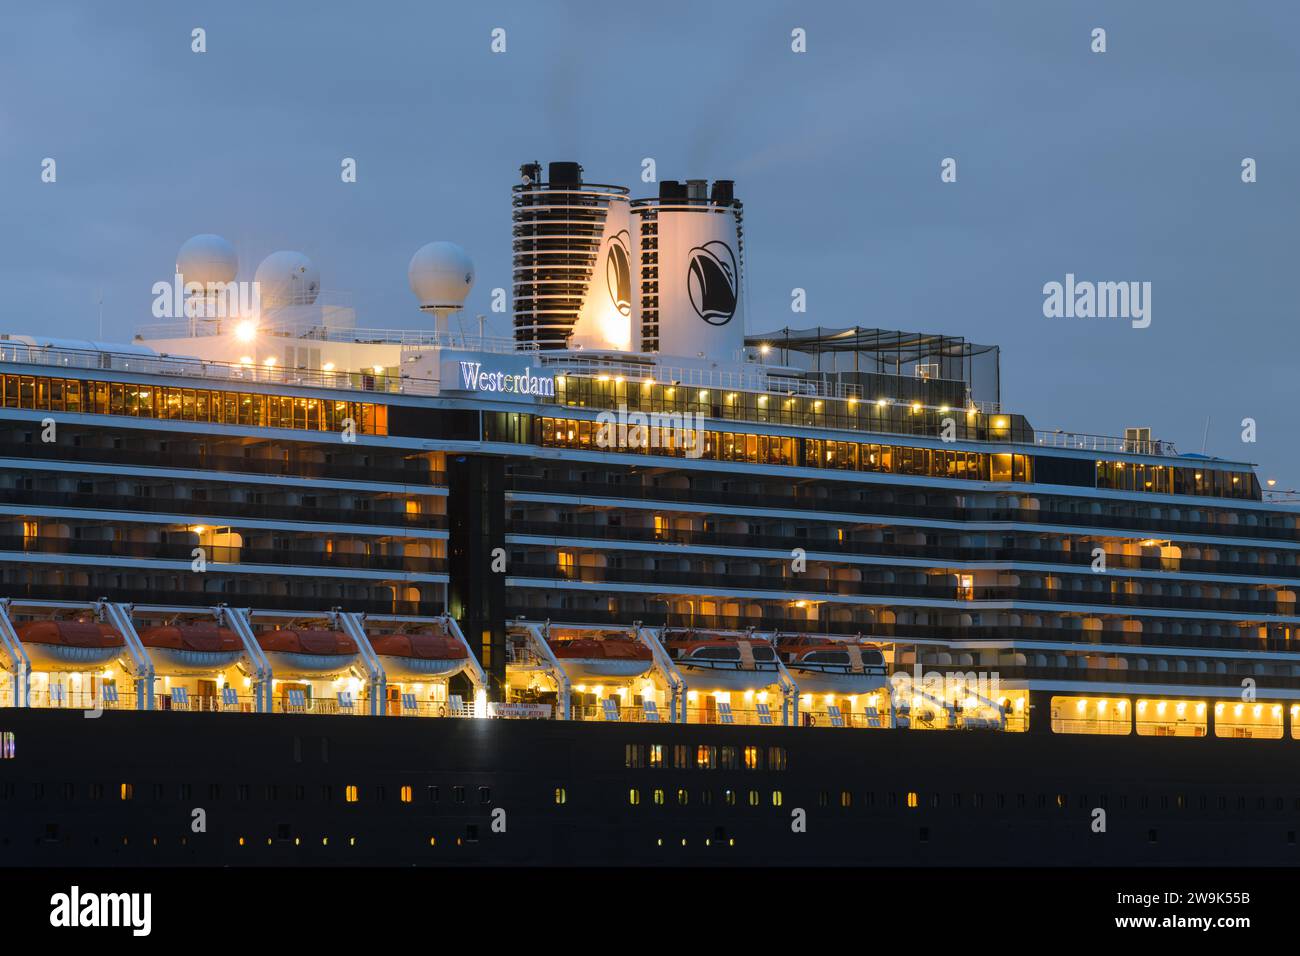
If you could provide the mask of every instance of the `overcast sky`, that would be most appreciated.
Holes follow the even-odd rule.
[[[1038,426],[1106,434],[1143,424],[1184,451],[1200,451],[1208,419],[1209,453],[1254,461],[1283,488],[1300,487],[1297,415],[1296,236],[1300,215],[1300,5],[1276,2],[701,3],[168,2],[6,6],[0,16],[0,330],[96,338],[101,293],[105,338],[124,342],[149,316],[152,283],[170,277],[178,245],[195,232],[217,232],[235,243],[245,279],[268,252],[297,248],[316,261],[326,289],[351,291],[363,326],[422,326],[404,274],[412,251],[434,238],[463,243],[478,267],[468,314],[488,311],[491,288],[510,286],[509,191],[522,161],[579,160],[591,181],[635,184],[644,157],[654,157],[661,178],[733,178],[745,206],[750,332],[797,324],[939,331],[1002,346],[1003,402]],[[1083,280],[1152,282],[1151,327],[1137,330],[1124,320],[1044,318],[1042,286],[1069,273]],[[807,289],[807,314],[790,314],[792,288]],[[358,183],[340,182],[341,158],[357,159]],[[957,183],[940,182],[940,161],[957,159]],[[1242,158],[1258,161],[1258,183],[1241,182]],[[1258,443],[1241,443],[1244,417],[1258,421]],[[192,28],[207,30],[207,53],[191,53]],[[1090,52],[1093,28],[1106,28],[1107,53]],[[40,182],[43,158],[57,160],[57,183]],[[793,28],[807,30],[807,53],[791,52]],[[492,54],[490,32],[505,28],[507,52]]]

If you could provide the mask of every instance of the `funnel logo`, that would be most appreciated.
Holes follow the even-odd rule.
[[[736,259],[730,247],[723,241],[712,241],[689,251],[688,290],[691,302],[698,315],[707,322],[714,325],[726,325],[732,318],[736,310],[738,293]]]
[[[611,240],[608,250],[606,262],[606,276],[610,297],[619,313],[626,317],[631,315],[630,237],[628,231],[624,230],[616,234]]]

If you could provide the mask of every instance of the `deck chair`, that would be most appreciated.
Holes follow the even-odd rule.
[[[620,716],[618,704],[614,699],[606,699],[601,702],[605,721],[612,721],[616,722],[620,720]]]
[[[462,717],[466,716],[465,706],[461,695],[450,695],[449,700],[449,712],[451,716],[458,717]]]
[[[338,705],[340,710],[351,710],[354,706],[354,699],[351,691],[340,691],[338,695]]]
[[[729,702],[718,702],[717,709],[719,723],[724,724],[734,724],[734,716],[731,710]]]
[[[227,686],[222,688],[222,706],[228,709],[238,709],[239,703],[237,691],[232,687]]]
[[[65,701],[65,687],[61,684],[53,683],[49,685],[49,695],[52,706],[61,706]]]
[[[881,728],[882,724],[881,719],[878,713],[869,713],[866,717],[866,723],[869,728]]]
[[[299,689],[289,689],[287,693],[288,705],[290,709],[299,711],[304,710],[306,705],[304,692]]]
[[[115,705],[118,703],[118,695],[116,683],[103,683],[101,691],[102,700],[104,704]]]
[[[187,688],[181,686],[171,689],[171,702],[173,708],[186,708],[188,705],[188,695]]]
[[[655,702],[651,700],[647,700],[642,704],[644,722],[660,722],[660,716]]]
[[[756,711],[761,725],[773,725],[773,718],[768,704],[759,702],[756,706]]]
[[[830,722],[833,727],[844,727],[845,725],[843,717],[837,705],[829,705],[827,709]]]
[[[415,694],[404,692],[401,695],[401,706],[404,711],[416,711],[418,707]]]

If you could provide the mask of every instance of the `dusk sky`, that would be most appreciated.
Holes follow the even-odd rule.
[[[385,328],[428,325],[407,287],[406,266],[414,249],[435,238],[461,242],[478,267],[466,316],[488,311],[491,288],[510,286],[510,191],[523,161],[579,160],[591,181],[632,185],[634,196],[654,191],[639,181],[642,158],[654,158],[660,178],[733,178],[745,212],[749,331],[815,325],[927,330],[1002,345],[1003,402],[1038,426],[1113,435],[1134,424],[1198,453],[1209,418],[1207,452],[1260,463],[1260,478],[1300,488],[1296,415],[1296,237],[1300,222],[1300,6],[1277,3],[1091,2],[761,3],[377,3],[371,4],[179,2],[7,6],[0,16],[0,275],[7,290],[0,331],[96,338],[102,292],[104,338],[124,342],[150,317],[153,283],[171,278],[177,247],[193,233],[218,232],[237,246],[243,279],[276,249],[305,251],[320,269],[324,289],[352,292],[361,325]],[[1043,286],[1070,273],[1082,280],[1151,282],[1151,327],[1135,330],[1127,320],[1044,318]],[[807,314],[790,313],[792,288],[807,289]],[[1241,420],[1258,422],[1258,444],[1241,443]],[[358,182],[341,182],[342,158],[357,159]],[[807,30],[807,53],[791,52],[792,29]],[[191,52],[193,28],[206,29],[207,53]],[[940,182],[940,163],[957,160],[957,182]],[[491,52],[491,30],[506,30],[506,53]],[[1257,161],[1258,182],[1241,182],[1245,157]],[[57,182],[40,181],[44,158],[56,159]],[[1090,51],[1095,27],[1106,29],[1106,53]],[[492,329],[505,335],[509,316],[496,315]]]

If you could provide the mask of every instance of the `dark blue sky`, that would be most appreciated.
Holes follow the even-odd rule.
[[[487,312],[490,288],[509,284],[509,189],[523,160],[578,159],[590,180],[636,184],[642,157],[655,157],[661,178],[734,178],[745,206],[750,331],[795,324],[924,329],[1002,345],[1003,400],[1039,426],[1112,434],[1135,424],[1197,452],[1209,417],[1209,452],[1254,461],[1283,488],[1300,486],[1300,447],[1296,447],[1296,235],[1300,214],[1300,6],[1275,2],[653,3],[172,3],[7,4],[0,17],[0,270],[6,293],[0,329],[95,337],[98,293],[103,290],[105,337],[123,341],[149,317],[152,283],[169,277],[177,246],[195,232],[218,232],[237,244],[246,278],[264,255],[281,247],[306,251],[321,269],[324,288],[352,291],[364,326],[422,325],[405,282],[411,252],[432,238],[460,241],[477,262],[478,282],[467,308]],[[1041,286],[1070,272],[1082,279],[1152,281],[1153,325],[1141,331],[1118,321],[1043,318]],[[790,289],[808,289],[808,314],[790,314]],[[359,183],[340,182],[342,157],[358,159]],[[207,29],[208,53],[190,53],[190,30]],[[790,53],[792,28],[808,30],[808,53]],[[941,184],[939,162],[957,158],[958,182]],[[1258,160],[1259,183],[1241,183],[1240,161]],[[40,183],[40,161],[57,159],[58,183]],[[507,29],[507,53],[489,52],[492,28]],[[1258,444],[1242,444],[1240,421],[1257,419]],[[1090,32],[1107,29],[1108,53],[1090,53]]]

